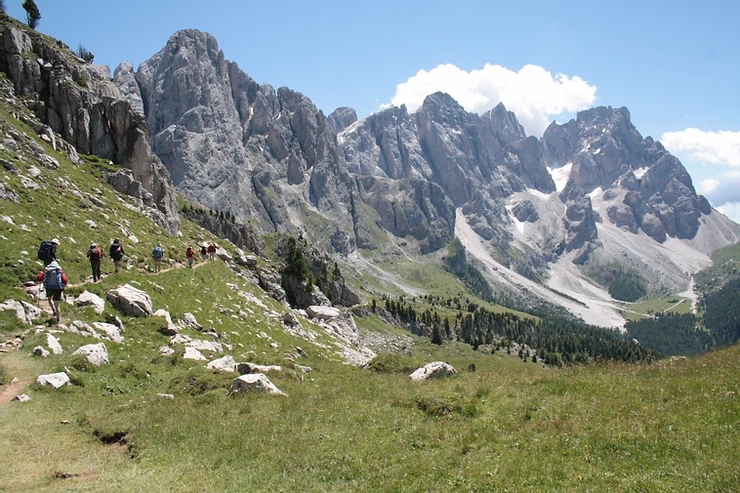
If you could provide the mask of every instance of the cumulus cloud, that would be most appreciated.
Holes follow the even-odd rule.
[[[719,179],[712,178],[703,180],[700,185],[699,191],[709,199],[710,203],[716,206],[721,206],[731,203],[740,203],[740,171],[731,171],[720,174]]]
[[[596,99],[596,86],[589,84],[578,76],[569,77],[563,73],[554,75],[540,66],[526,65],[517,72],[498,65],[487,64],[481,69],[468,72],[451,64],[442,64],[428,71],[421,70],[405,82],[398,85],[391,103],[397,106],[405,104],[409,111],[414,111],[421,106],[426,96],[439,91],[449,94],[468,111],[482,113],[491,109],[500,102],[516,114],[527,134],[540,136],[553,118],[567,112],[574,112],[591,106]]]
[[[740,169],[740,132],[725,131],[709,132],[694,128],[689,128],[682,131],[664,133],[661,138],[663,145],[673,154],[682,159],[694,160],[705,163],[721,165]]]

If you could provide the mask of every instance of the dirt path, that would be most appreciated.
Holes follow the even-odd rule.
[[[2,387],[0,391],[0,405],[6,404],[12,401],[17,395],[22,393],[22,391],[28,383],[27,380],[20,379],[15,382]]]

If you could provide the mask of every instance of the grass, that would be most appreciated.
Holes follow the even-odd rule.
[[[651,316],[657,313],[669,313],[684,314],[691,313],[691,306],[692,300],[677,296],[672,296],[665,298],[644,300],[639,302],[625,304],[626,308],[621,311],[622,316],[629,321],[636,320]]]

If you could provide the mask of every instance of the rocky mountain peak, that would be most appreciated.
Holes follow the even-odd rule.
[[[513,112],[507,110],[503,103],[500,102],[492,109],[482,115],[483,119],[489,122],[492,128],[510,142],[515,143],[526,138],[526,132],[519,122],[516,116]]]
[[[339,133],[357,121],[357,113],[353,108],[345,107],[340,107],[336,109],[327,117],[330,125],[335,132]]]

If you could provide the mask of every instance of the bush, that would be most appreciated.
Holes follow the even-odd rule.
[[[76,53],[77,56],[82,59],[89,63],[93,61],[94,57],[94,54],[85,48],[85,46],[81,44],[79,44]]]

